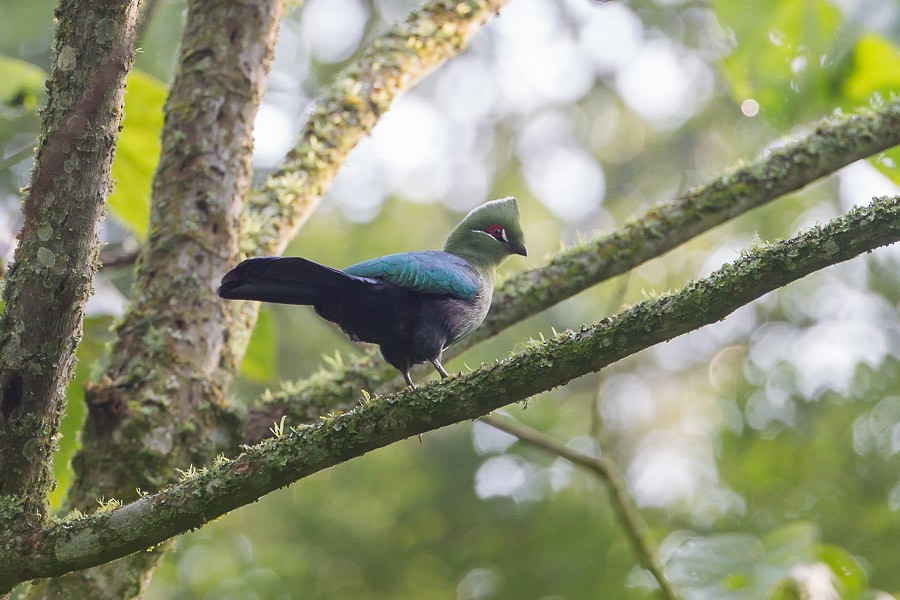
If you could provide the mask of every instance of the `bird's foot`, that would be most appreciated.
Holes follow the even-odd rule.
[[[439,358],[435,358],[430,360],[430,361],[439,373],[443,379],[449,377],[448,373],[442,365]]]
[[[417,387],[414,383],[408,371],[405,371],[402,373],[405,381],[409,389],[416,389]]]

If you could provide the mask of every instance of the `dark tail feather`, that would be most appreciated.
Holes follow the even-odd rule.
[[[361,282],[365,280],[299,257],[261,257],[244,260],[222,278],[218,294],[221,298],[251,300],[288,304],[311,305],[336,294],[351,281]]]

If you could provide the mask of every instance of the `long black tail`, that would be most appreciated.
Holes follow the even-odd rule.
[[[261,257],[244,260],[222,278],[218,294],[221,298],[251,300],[288,304],[312,305],[322,300],[334,297],[349,285],[362,284],[368,281],[299,257]]]

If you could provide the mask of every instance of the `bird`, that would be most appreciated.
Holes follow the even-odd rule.
[[[429,250],[392,254],[360,262],[339,270],[299,257],[258,257],[246,259],[223,276],[217,293],[222,299],[247,300],[296,305],[311,305],[319,316],[339,326],[352,341],[377,344],[385,361],[400,371],[409,388],[416,388],[409,371],[413,365],[430,362],[443,379],[449,375],[440,361],[444,350],[473,331],[483,322],[491,304],[496,268],[510,255],[527,256],[517,203],[513,196],[487,202],[472,209],[450,233],[441,251]]]

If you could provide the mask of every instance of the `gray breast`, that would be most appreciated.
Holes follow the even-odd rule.
[[[447,313],[445,318],[448,326],[448,339],[444,347],[450,346],[479,327],[486,316],[490,307],[492,297],[493,285],[485,285],[473,301],[468,301],[452,299],[446,306]]]

